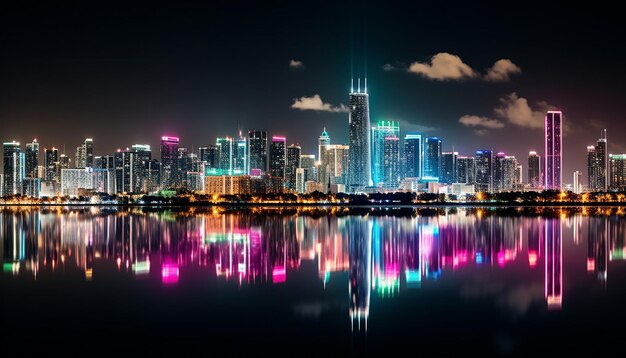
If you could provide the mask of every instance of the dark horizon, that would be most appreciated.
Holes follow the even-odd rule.
[[[596,143],[602,129],[608,129],[608,153],[626,153],[626,142],[617,135],[626,131],[621,108],[626,99],[621,84],[625,82],[623,32],[617,7],[599,6],[589,9],[580,5],[526,4],[513,12],[508,9],[479,4],[453,6],[394,3],[322,3],[315,7],[279,1],[268,4],[218,3],[197,8],[178,6],[147,8],[136,6],[97,8],[89,5],[25,7],[13,5],[0,15],[0,43],[3,48],[0,71],[3,81],[0,91],[0,141],[20,140],[22,147],[36,137],[43,147],[64,148],[73,160],[76,147],[86,138],[94,138],[95,155],[105,155],[137,143],[151,145],[153,153],[158,153],[161,135],[180,136],[181,145],[190,149],[214,143],[215,138],[255,129],[268,131],[268,135],[286,135],[288,143],[302,144],[304,154],[316,152],[317,138],[326,126],[333,143],[347,143],[348,123],[342,105],[347,104],[351,78],[367,76],[372,124],[381,119],[400,121],[402,134],[415,131],[442,138],[444,151],[454,150],[465,156],[483,148],[515,155],[526,171],[528,151],[535,150],[543,156],[543,130],[537,126],[538,113],[554,107],[563,111],[565,123],[563,181],[571,184],[573,170],[586,171],[586,146]],[[439,59],[448,65],[437,69]]]

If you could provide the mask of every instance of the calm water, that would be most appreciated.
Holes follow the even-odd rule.
[[[288,354],[390,353],[408,350],[416,355],[436,356],[462,354],[540,353],[571,351],[601,352],[622,346],[626,299],[626,217],[624,208],[557,208],[319,209],[235,208],[231,209],[83,208],[0,208],[0,230],[3,273],[0,277],[1,315],[0,341],[4,352],[97,352],[126,353],[202,351],[206,354],[219,351]]]

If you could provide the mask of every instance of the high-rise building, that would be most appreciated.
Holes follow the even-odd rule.
[[[179,163],[178,158],[179,138],[170,136],[163,136],[161,140],[160,150],[161,158],[161,171],[162,169],[161,178],[162,182],[161,185],[163,189],[175,188],[175,187],[179,186],[179,170],[178,165]]]
[[[399,152],[400,141],[399,137],[395,135],[390,135],[383,138],[383,162],[382,168],[383,172],[382,181],[385,187],[392,188],[397,188],[400,181],[400,150]]]
[[[457,181],[458,167],[457,169],[458,152],[442,152],[441,165],[440,182],[448,184],[456,183]]]
[[[25,173],[27,178],[31,178],[34,179],[39,177],[37,172],[39,163],[39,144],[36,138],[32,142],[26,144],[25,163]]]
[[[285,188],[290,191],[296,191],[296,169],[300,168],[301,160],[301,147],[297,145],[290,145],[287,149],[287,156],[285,172]]]
[[[577,194],[580,194],[582,191],[582,172],[580,171],[574,171],[573,178],[574,176],[573,192]]]
[[[59,154],[58,149],[53,147],[53,148],[44,150],[44,161],[45,173],[44,180],[50,182],[60,182],[60,178],[57,173],[59,173],[57,169],[59,165]]]
[[[248,155],[250,171],[255,170],[260,171],[260,174],[265,174],[267,171],[267,155],[268,157],[267,148],[268,143],[267,136],[267,131],[248,131]]]
[[[220,162],[219,169],[221,170],[221,174],[226,175],[233,175],[234,163],[233,138],[227,137],[222,138],[217,138],[217,145],[219,149],[219,153]]]
[[[110,155],[104,155],[106,156],[102,156],[94,157],[94,168],[97,169],[114,169],[114,157]]]
[[[318,139],[318,158],[321,158],[322,152],[322,148],[325,146],[330,145],[330,138],[328,133],[327,132],[325,126],[323,130],[323,131],[319,138]]]
[[[272,177],[276,177],[280,178],[285,179],[286,153],[286,138],[278,136],[272,136],[272,141],[270,145],[269,162],[269,173]]]
[[[130,167],[130,188],[133,193],[148,192],[149,182],[149,164],[152,159],[150,145],[144,144],[134,144],[130,153],[131,158],[130,159],[131,166]]]
[[[316,181],[316,162],[315,155],[311,154],[302,154],[300,157],[300,166],[304,171],[304,179],[303,177],[304,182],[311,181]]]
[[[88,138],[76,149],[75,164],[76,168],[80,169],[85,168],[94,168],[93,143],[93,139]]]
[[[93,143],[93,139],[91,138],[86,138],[83,145],[85,146],[85,167],[89,168],[93,168],[94,166],[94,156]]]
[[[403,162],[404,166],[404,178],[418,178],[422,176],[422,137],[420,134],[410,133],[405,135],[404,140],[404,158]]]
[[[493,187],[493,150],[480,150],[476,151],[475,158],[475,172],[476,192],[491,192]]]
[[[424,144],[423,175],[424,177],[439,178],[441,175],[440,171],[441,167],[442,142],[439,138],[435,137],[429,137],[425,139]]]
[[[515,189],[518,180],[516,175],[517,163],[515,156],[508,156],[503,152],[498,152],[495,158],[494,169],[493,190],[497,192],[511,191]]]
[[[358,85],[356,93],[352,88],[349,97],[349,164],[348,177],[349,183],[348,187],[350,192],[356,192],[361,190],[365,187],[372,185],[371,168],[371,161],[370,148],[371,150],[370,137],[369,99],[366,84],[363,93]]]
[[[530,151],[528,157],[528,183],[531,188],[541,188],[542,185],[540,157],[536,151]]]
[[[545,117],[545,152],[544,156],[545,160],[545,175],[544,182],[546,190],[561,190],[562,182],[562,111],[548,111]]]
[[[6,196],[21,194],[22,190],[22,182],[25,176],[25,155],[21,151],[20,143],[15,141],[3,143],[4,172],[3,195]]]
[[[349,158],[350,146],[342,145],[327,145],[322,148],[322,153],[320,158],[320,162],[318,167],[317,180],[324,188],[324,192],[326,192],[328,185],[347,184],[348,178]]]
[[[234,175],[249,175],[248,155],[247,144],[247,140],[240,131],[238,137],[234,139],[233,146],[233,165]]]
[[[385,146],[390,144],[392,147],[395,143],[388,143],[385,138],[399,138],[400,134],[399,122],[395,121],[386,121],[382,120],[377,122],[377,125],[371,128],[371,173],[373,185],[378,186],[382,183],[387,184],[384,179],[385,175],[397,175],[396,173],[392,174],[388,172],[392,169],[389,167],[385,167]],[[397,167],[399,167],[399,161],[393,164]]]
[[[626,191],[626,154],[610,154],[609,157],[610,189],[616,191]]]
[[[199,148],[199,160],[205,163],[205,168],[210,169],[218,169],[220,164],[220,147],[216,145],[207,145],[209,146]]]
[[[458,156],[457,159],[457,183],[474,184],[475,182],[475,157]]]

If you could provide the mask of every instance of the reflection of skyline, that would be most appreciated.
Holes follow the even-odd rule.
[[[592,216],[587,212],[576,213],[570,219],[554,210],[545,216],[494,215],[489,209],[431,209],[423,211],[403,211],[397,216],[365,208],[350,216],[339,208],[329,209],[334,215],[319,215],[319,210],[250,210],[237,213],[218,209],[171,211],[155,211],[148,209],[121,210],[89,208],[30,209],[4,208],[0,215],[0,225],[3,271],[7,274],[30,274],[36,278],[41,271],[54,271],[76,266],[90,280],[99,273],[97,263],[109,262],[120,272],[126,272],[139,278],[156,277],[165,285],[177,284],[193,271],[210,273],[223,280],[236,282],[240,285],[262,283],[282,284],[289,280],[290,273],[300,268],[302,260],[316,262],[319,280],[326,285],[336,272],[347,272],[349,278],[350,316],[357,329],[366,328],[372,294],[385,298],[399,294],[402,290],[422,287],[425,281],[436,281],[453,271],[471,267],[491,267],[495,270],[505,269],[518,262],[532,271],[544,267],[545,300],[549,308],[560,308],[563,297],[563,243],[571,241],[577,245],[587,241],[586,267],[606,285],[609,260],[623,260],[626,224],[619,212],[609,208],[600,208]],[[563,228],[572,224],[574,235],[563,237]]]

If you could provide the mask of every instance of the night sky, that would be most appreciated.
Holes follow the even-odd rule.
[[[58,146],[73,158],[75,149],[86,137],[94,137],[95,155],[111,154],[116,148],[142,143],[151,144],[156,158],[161,134],[180,135],[182,145],[189,148],[214,143],[216,137],[254,129],[287,136],[289,143],[301,143],[304,153],[315,153],[318,134],[326,127],[333,143],[347,143],[348,116],[341,107],[347,103],[351,76],[367,76],[372,120],[400,120],[402,132],[416,131],[443,139],[444,150],[454,149],[468,156],[478,149],[492,149],[516,155],[526,169],[527,151],[534,149],[543,154],[543,133],[536,121],[547,108],[563,109],[567,128],[564,143],[564,183],[572,183],[572,170],[586,171],[586,146],[598,140],[601,128],[608,128],[609,153],[626,153],[626,122],[622,113],[626,95],[623,86],[626,81],[623,12],[599,2],[585,6],[522,2],[494,5],[409,2],[315,2],[267,1],[256,4],[225,1],[196,7],[175,4],[134,6],[107,2],[100,7],[48,5],[19,8],[3,5],[0,17],[0,139],[27,142],[37,137],[43,147]],[[304,107],[316,106],[317,111],[292,108],[295,100],[304,97]],[[488,75],[495,62],[504,59],[497,71]],[[316,94],[325,103],[314,102]]]

